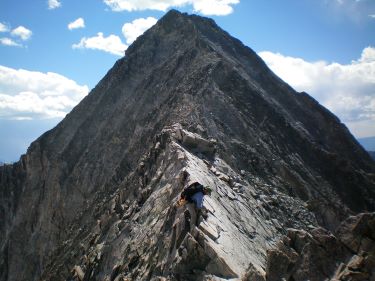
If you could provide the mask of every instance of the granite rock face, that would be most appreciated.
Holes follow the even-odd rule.
[[[309,280],[313,281],[324,280],[329,280],[334,281],[343,280],[375,280],[375,213],[365,213],[355,216],[351,216],[340,225],[336,231],[336,236],[323,228],[315,228],[308,232],[303,230],[290,229],[287,235],[280,240],[275,248],[269,250],[267,262],[266,277],[266,281],[281,280]]]
[[[311,241],[321,239],[332,247],[339,243],[355,247],[357,242],[349,237],[343,242],[338,242],[328,234],[350,215],[375,210],[375,165],[373,161],[335,116],[305,93],[298,93],[272,73],[253,51],[221,29],[210,19],[171,11],[129,47],[124,58],[120,59],[92,91],[61,123],[32,143],[27,152],[17,164],[0,166],[0,280],[264,280],[279,273],[290,276],[289,267],[303,258],[290,240],[315,246]],[[211,186],[215,192],[204,203],[208,213],[204,216],[199,215],[190,203],[179,208],[175,204],[181,191],[193,180]],[[346,246],[325,257],[335,259],[347,256]],[[275,250],[289,228],[296,229],[284,243],[283,249]],[[331,273],[334,266],[322,266],[322,271]],[[277,271],[272,265],[275,258],[286,262],[277,262]],[[341,236],[350,231],[343,227]]]

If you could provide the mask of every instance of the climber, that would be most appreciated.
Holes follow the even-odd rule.
[[[198,182],[194,182],[184,189],[180,196],[178,203],[179,206],[184,204],[184,202],[195,203],[195,207],[199,210],[204,209],[203,204],[204,196],[207,195],[211,195],[212,189],[208,186],[204,186]]]

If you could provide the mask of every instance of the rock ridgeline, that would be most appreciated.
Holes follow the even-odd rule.
[[[0,280],[253,280],[323,280],[348,280],[354,276],[372,279],[374,214],[363,214],[346,219],[351,215],[375,210],[375,163],[335,116],[305,93],[298,93],[272,73],[253,51],[221,29],[210,19],[170,11],[129,47],[124,58],[120,59],[85,99],[57,126],[34,141],[19,162],[0,167],[0,238]],[[182,189],[194,181],[211,186],[215,192],[204,203],[208,211],[208,217],[199,217],[191,203],[178,208],[175,203]],[[326,262],[314,264],[317,259]]]

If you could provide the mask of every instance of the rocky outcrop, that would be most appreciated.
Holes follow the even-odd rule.
[[[266,281],[279,280],[330,280],[334,281],[343,280],[375,280],[375,213],[365,213],[357,216],[350,217],[342,223],[336,231],[336,237],[330,232],[322,228],[315,228],[309,231],[290,229],[287,235],[278,242],[277,247],[268,251],[267,260]]]
[[[96,276],[110,280],[145,280],[150,278],[165,277],[169,280],[208,280],[212,278],[237,279],[244,275],[250,264],[262,270],[266,255],[266,251],[279,236],[277,229],[289,223],[284,216],[275,217],[271,220],[266,209],[256,198],[266,197],[264,183],[249,184],[244,177],[236,173],[220,158],[210,159],[197,149],[201,142],[210,143],[200,136],[192,143],[185,143],[180,136],[181,125],[176,124],[166,128],[156,138],[150,151],[144,155],[135,173],[127,180],[128,184],[118,189],[108,201],[95,206],[100,216],[96,225],[89,229],[79,237],[63,243],[64,256],[56,260],[71,260],[67,252],[80,253],[79,264],[71,265],[73,269],[70,277],[79,276],[76,269],[80,268],[87,280]],[[194,181],[214,187],[214,194],[205,200],[204,204],[209,213],[206,218],[198,216],[193,205],[189,204],[178,208],[176,204],[179,195],[183,188]],[[50,264],[45,271],[44,279],[50,280],[58,277],[59,272],[64,271],[64,264]],[[221,178],[224,173],[231,179],[231,184]],[[304,223],[316,224],[314,217],[307,213],[311,220]],[[299,205],[298,200],[290,199],[285,205],[292,203]],[[234,189],[239,185],[243,187],[242,191]],[[186,135],[192,133],[185,130]],[[75,248],[80,244],[80,250]],[[306,212],[301,208],[301,213]]]
[[[321,226],[333,231],[348,215],[374,210],[375,191],[374,184],[375,164],[336,117],[305,93],[298,93],[274,75],[253,51],[218,27],[212,20],[171,10],[156,25],[139,37],[93,90],[59,125],[36,140],[17,164],[0,166],[0,213],[4,219],[0,220],[0,280],[213,280],[250,278],[262,280],[266,277],[267,253],[290,228],[306,231]],[[205,203],[209,214],[201,218],[190,204],[177,208],[174,203],[182,190],[191,180],[212,186],[214,193]],[[288,259],[299,259],[290,249]],[[327,231],[322,233],[325,239],[330,239]],[[302,241],[311,241],[308,234]],[[288,267],[281,272],[289,274]]]

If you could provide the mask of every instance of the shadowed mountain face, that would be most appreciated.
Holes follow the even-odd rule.
[[[306,93],[298,93],[272,73],[260,58],[250,49],[221,29],[210,19],[170,11],[153,27],[137,40],[92,91],[59,125],[36,140],[17,164],[0,166],[0,280],[127,280],[165,280],[207,280],[211,278],[242,278],[250,267],[261,273],[266,269],[267,252],[289,227],[304,229],[321,225],[333,231],[348,215],[375,209],[375,164],[338,119]],[[209,185],[215,190],[205,203],[209,213],[205,219],[197,215],[192,204],[177,208],[174,204],[180,192],[193,180]]]

